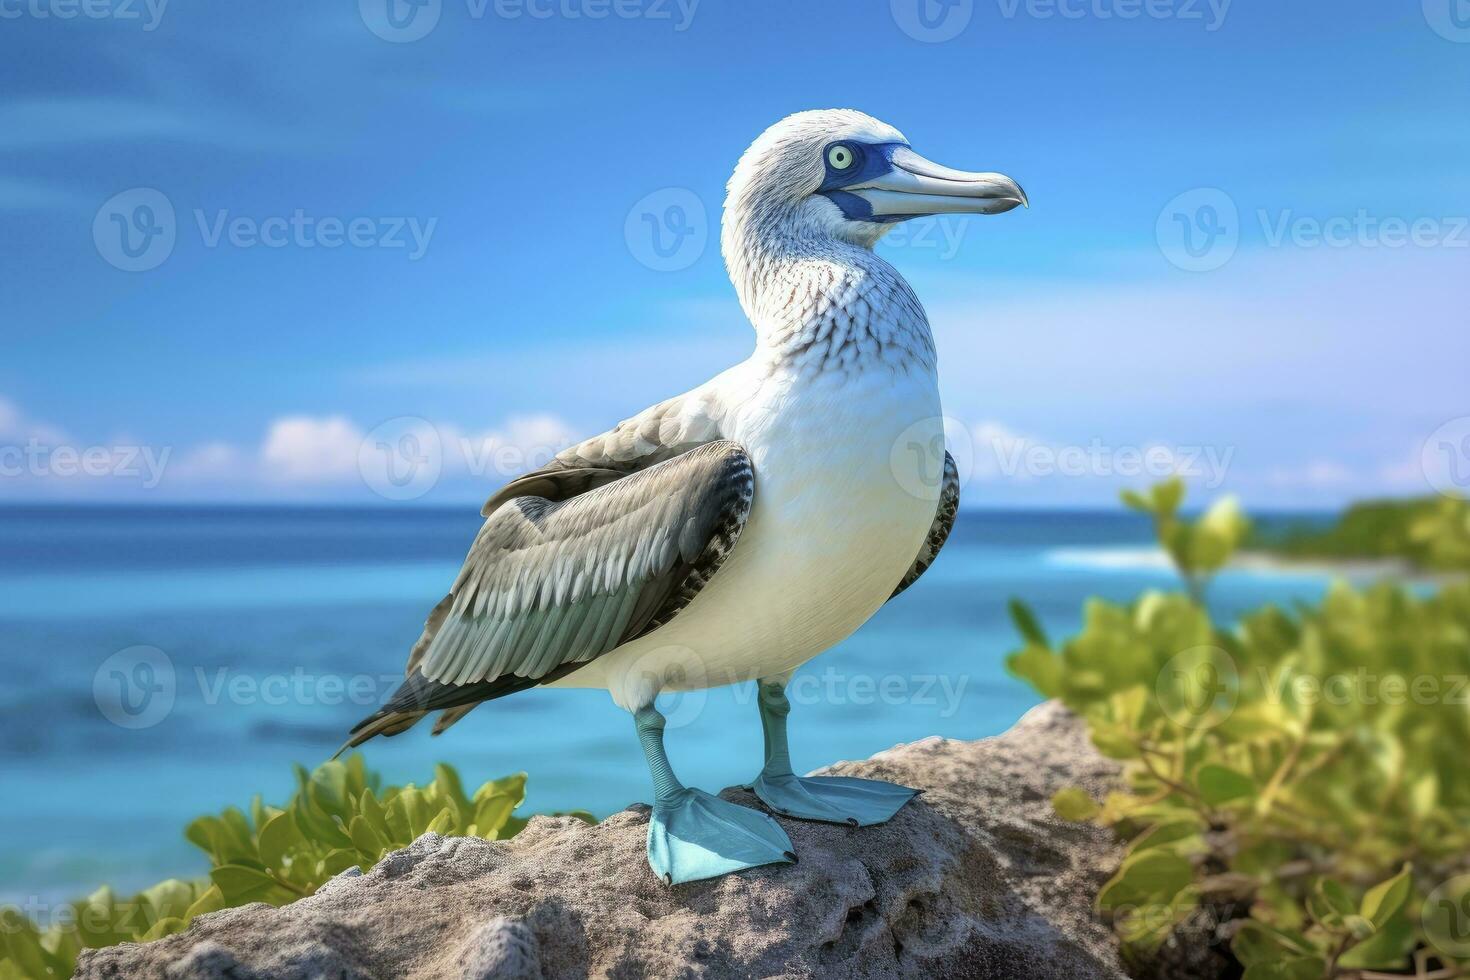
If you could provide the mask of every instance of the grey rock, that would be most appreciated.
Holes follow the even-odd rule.
[[[863,829],[782,819],[801,861],[670,888],[655,879],[644,859],[647,807],[635,806],[591,827],[571,818],[538,817],[506,843],[426,835],[363,874],[340,875],[311,897],[279,909],[257,904],[200,917],[186,932],[146,945],[130,944],[84,953],[76,976],[85,980],[380,980],[610,977],[1059,978],[1125,978],[1109,930],[1093,913],[1092,898],[1119,861],[1120,851],[1107,831],[1057,820],[1048,800],[1062,786],[1081,785],[1099,798],[1115,784],[1116,768],[1092,749],[1079,722],[1059,706],[1043,704],[1001,737],[974,742],[930,738],[822,771],[887,779],[926,790],[887,824]],[[724,798],[759,807],[744,790],[726,789]]]

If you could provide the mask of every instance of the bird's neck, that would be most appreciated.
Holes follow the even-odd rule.
[[[784,227],[778,219],[762,223],[730,221],[728,215],[721,242],[727,267],[743,308],[757,333],[757,356],[778,365],[807,372],[843,371],[850,372],[876,369],[935,371],[935,349],[925,313],[911,287],[891,265],[865,245],[811,232],[810,226]]]

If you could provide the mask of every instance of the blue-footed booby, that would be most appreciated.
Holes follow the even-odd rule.
[[[410,652],[405,681],[386,706],[354,727],[346,747],[405,730],[437,709],[436,735],[481,702],[538,686],[601,688],[633,716],[655,789],[646,850],[654,872],[670,884],[796,859],[786,833],[770,816],[681,784],[664,753],[664,718],[654,706],[657,694],[755,680],[766,755],[752,790],[780,816],[863,825],[884,822],[915,795],[915,790],[872,780],[794,775],[787,750],[787,682],[797,667],[845,638],[924,573],[942,546],[956,515],[960,485],[953,458],[944,451],[935,348],[924,310],[910,286],[872,247],[897,221],[947,212],[998,214],[1028,202],[1017,182],[1001,174],[954,171],[921,157],[898,130],[856,110],[815,110],[792,114],[767,130],[744,152],[728,184],[721,236],[723,258],[757,340],[751,357],[685,394],[672,397],[557,455],[547,466],[518,477],[490,497],[464,566]]]

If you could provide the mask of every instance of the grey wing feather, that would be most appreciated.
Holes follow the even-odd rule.
[[[490,497],[482,507],[482,516],[488,516],[505,502],[518,497],[533,496],[555,501],[564,500],[670,459],[719,438],[720,407],[698,390],[660,402],[609,430],[562,451],[543,468],[513,480]]]
[[[407,679],[390,704],[355,727],[351,745],[379,733],[396,734],[433,709],[454,709],[436,727],[440,732],[479,701],[553,679],[665,623],[689,603],[727,557],[748,517],[755,483],[749,458],[737,444],[721,440],[702,445],[649,467],[562,500],[520,495],[492,509],[448,597],[436,606],[410,656]]]
[[[952,529],[957,515],[960,492],[958,471],[953,457],[946,451],[942,487],[935,517],[928,534],[914,563],[890,596],[890,599],[901,593],[920,578],[937,557]]]

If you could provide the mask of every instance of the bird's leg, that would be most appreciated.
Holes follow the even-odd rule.
[[[913,789],[881,781],[839,776],[798,777],[792,771],[787,740],[787,717],[790,711],[784,680],[762,679],[758,685],[758,698],[765,745],[764,767],[751,787],[760,799],[776,813],[785,816],[862,826],[884,823],[919,792]]]
[[[797,860],[788,836],[774,820],[758,811],[725,801],[701,790],[685,787],[673,772],[663,746],[665,718],[650,704],[635,712],[635,722],[653,782],[655,797],[648,830],[647,851],[649,864],[657,875],[670,884],[709,878],[752,867]]]

